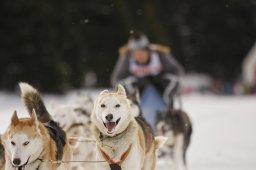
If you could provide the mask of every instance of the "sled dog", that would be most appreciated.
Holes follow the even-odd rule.
[[[91,163],[83,162],[80,161],[90,161],[95,159],[94,153],[95,151],[95,143],[91,141],[83,141],[84,137],[89,139],[92,138],[91,127],[91,122],[90,118],[93,105],[93,101],[90,97],[86,96],[77,96],[74,100],[74,102],[57,107],[53,108],[53,118],[58,122],[60,126],[66,133],[73,152],[73,161],[79,161],[72,163],[71,167],[76,170],[83,169],[91,169]]]
[[[156,162],[156,151],[167,139],[163,137],[154,137],[153,133],[150,127],[146,124],[144,120],[140,118],[136,119],[135,118],[126,95],[126,92],[123,86],[119,85],[117,90],[114,92],[110,92],[107,90],[102,91],[98,96],[95,101],[94,106],[91,117],[94,126],[93,129],[93,134],[96,140],[97,146],[97,156],[98,160],[106,162],[97,164],[96,169],[113,170],[155,170]]]
[[[19,84],[21,91],[21,96],[26,107],[30,115],[30,118],[18,118],[16,111],[13,113],[9,127],[3,135],[3,142],[5,149],[5,157],[6,161],[5,170],[58,170],[70,169],[70,165],[68,161],[70,161],[72,157],[70,148],[65,133],[52,118],[46,109],[42,99],[40,95],[36,89],[26,83],[21,83]]]
[[[187,149],[189,145],[192,132],[192,125],[191,121],[189,117],[185,112],[181,110],[176,110],[171,108],[166,111],[167,112],[159,113],[158,112],[157,119],[157,124],[156,126],[158,135],[162,135],[168,137],[168,139],[164,146],[160,149],[159,153],[159,157],[164,160],[168,160],[172,159],[173,160],[173,164],[167,166],[172,166],[176,170],[185,170],[186,168],[186,155]]]
[[[90,118],[92,110],[93,105],[93,101],[90,97],[86,96],[77,96],[74,100],[74,102],[59,106],[54,106],[52,109],[52,113],[54,120],[58,122],[61,128],[66,132],[68,137],[78,137],[76,136],[90,137],[92,136],[91,129],[91,120]]]
[[[157,118],[157,134],[163,136],[168,137],[167,141],[159,150],[158,156],[163,160],[164,166],[167,166],[168,168],[172,167],[176,170],[182,170],[186,169],[186,155],[187,149],[189,145],[192,132],[192,124],[188,115],[183,111],[179,110],[175,110],[170,106],[169,110],[162,113],[158,113]],[[136,90],[129,94],[128,97],[131,103],[131,107],[134,111],[135,115],[133,116],[140,116],[142,115],[140,107],[140,97],[138,90]]]

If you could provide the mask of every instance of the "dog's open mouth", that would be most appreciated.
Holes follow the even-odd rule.
[[[113,133],[115,128],[118,124],[121,118],[119,118],[119,120],[118,118],[116,122],[111,122],[103,123],[106,128],[107,128],[107,132],[108,134],[112,134]]]

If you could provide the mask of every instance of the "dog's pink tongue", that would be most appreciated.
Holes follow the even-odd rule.
[[[109,132],[110,131],[111,132],[113,130],[116,125],[116,123],[114,122],[109,122],[105,124],[107,125],[106,126]]]

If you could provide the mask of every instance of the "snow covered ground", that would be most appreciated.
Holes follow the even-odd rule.
[[[184,110],[188,112],[193,122],[194,131],[192,137],[192,142],[188,152],[188,158],[189,170],[256,170],[256,97],[230,97],[206,95],[198,95],[183,96]],[[0,133],[3,133],[10,121],[10,117],[15,109],[17,110],[19,116],[27,116],[27,113],[24,108],[20,99],[19,94],[0,92]],[[63,96],[44,95],[47,107],[51,108],[52,103],[58,104],[70,101],[74,95],[73,92]]]
[[[256,125],[255,121],[256,117],[256,97],[230,97],[204,96],[196,95],[184,97],[184,108],[190,115],[192,119],[194,127],[194,132],[192,138],[192,142],[188,156],[190,168],[192,170],[256,170]]]

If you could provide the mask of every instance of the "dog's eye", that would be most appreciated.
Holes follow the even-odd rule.
[[[15,142],[11,141],[11,143],[14,147],[16,145]]]
[[[27,141],[22,144],[25,146],[29,144],[29,141]]]
[[[120,106],[120,104],[115,105],[116,108],[119,108]]]
[[[105,108],[107,106],[105,104],[101,104],[101,108]]]

